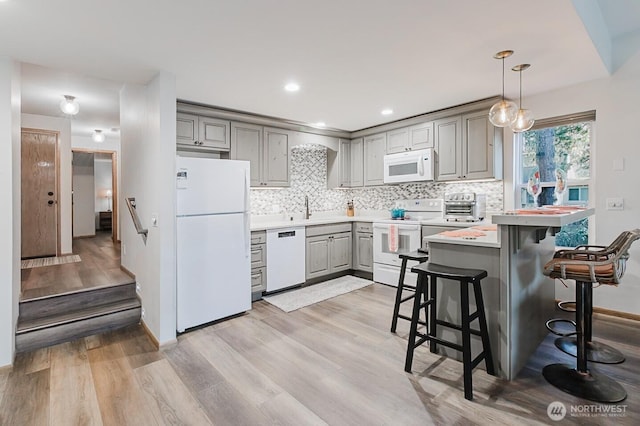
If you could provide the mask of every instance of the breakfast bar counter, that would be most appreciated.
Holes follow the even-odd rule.
[[[594,209],[551,208],[540,212],[536,209],[519,211],[493,216],[491,221],[498,226],[494,232],[487,227],[482,231],[483,235],[461,233],[457,236],[439,234],[427,237],[431,262],[458,267],[484,269],[489,275],[482,282],[490,341],[494,355],[494,365],[497,375],[508,380],[513,380],[548,333],[544,322],[553,317],[555,306],[555,282],[542,274],[543,267],[553,256],[556,249],[554,236],[561,226],[586,218],[594,214]],[[453,284],[444,286],[438,300],[438,317],[459,320],[459,287]],[[442,351],[451,357],[459,358],[457,352]],[[456,341],[460,337],[453,335],[443,335],[447,339]],[[478,353],[481,344],[477,341],[472,353]],[[467,231],[478,231],[480,227],[470,227]]]

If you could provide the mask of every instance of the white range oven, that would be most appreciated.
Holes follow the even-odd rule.
[[[403,200],[396,203],[399,207],[405,208],[405,220],[386,219],[375,221],[373,225],[373,278],[375,282],[383,283],[388,285],[397,286],[399,280],[401,261],[398,255],[415,251],[421,247],[421,221],[442,216],[443,199],[415,199],[411,200]],[[416,265],[417,261],[409,261],[405,277],[405,284],[416,285],[416,274],[410,273],[410,268]],[[390,235],[397,230],[397,244],[391,244]]]

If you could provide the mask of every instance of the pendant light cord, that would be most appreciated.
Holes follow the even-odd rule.
[[[502,61],[503,67],[502,78],[502,96],[503,102],[505,99],[505,63],[505,59],[503,56]]]
[[[522,80],[521,76],[522,70],[520,70],[519,73],[520,80],[519,89],[519,109],[522,109],[521,105],[522,95]]]

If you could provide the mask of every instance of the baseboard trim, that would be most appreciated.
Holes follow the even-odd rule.
[[[96,237],[96,234],[92,234],[94,235],[89,235],[75,236],[71,239],[77,240],[75,239],[83,239],[92,238]]]
[[[120,265],[120,269],[126,274],[128,275],[135,280],[136,279],[135,274],[122,265]]]
[[[603,308],[597,307],[593,307],[593,313],[607,316],[621,318],[629,320],[638,321],[640,322],[640,314],[636,314],[620,311]],[[560,300],[555,299],[556,304],[560,302]]]
[[[146,324],[144,320],[141,320],[141,324],[145,332],[150,339],[157,350],[161,349],[160,348],[160,344],[156,337],[155,336],[150,330]]]

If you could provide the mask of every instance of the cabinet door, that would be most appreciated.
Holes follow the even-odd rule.
[[[250,186],[260,186],[262,182],[262,149],[263,143],[262,134],[263,136],[262,126],[258,126],[250,124],[232,122],[231,125],[231,159],[250,161]]]
[[[289,186],[289,154],[290,132],[286,130],[264,127],[264,134],[263,172],[263,182],[268,186],[277,186],[284,187]]]
[[[362,187],[364,183],[364,161],[363,138],[359,138],[351,141],[350,146],[351,150],[350,183],[351,187]]]
[[[352,232],[344,232],[346,233],[335,234],[330,236],[330,272],[332,273],[351,269],[352,265]]]
[[[383,158],[386,151],[386,133],[383,133],[364,137],[364,186],[383,185],[384,171]]]
[[[339,143],[339,186],[342,187],[347,188],[351,186],[351,148],[350,141],[341,139]]]
[[[256,268],[251,270],[251,293],[261,292],[266,289],[266,270],[265,266],[260,268]]]
[[[356,232],[355,262],[354,269],[369,272],[373,272],[373,238],[371,233]]]
[[[181,113],[177,113],[176,132],[177,144],[182,145],[197,146],[198,140],[198,117],[194,115]]]
[[[427,122],[416,125],[409,127],[409,149],[412,150],[420,149],[433,148],[434,146],[434,137],[433,133],[434,126],[434,122]]]
[[[462,118],[464,129],[462,136],[463,156],[463,178],[470,179],[475,179],[490,178],[494,176],[494,146],[493,142],[494,126],[489,122],[487,112],[484,111],[476,113],[464,115]]]
[[[306,259],[306,280],[326,275],[330,273],[329,252],[329,236],[325,235],[320,236],[310,237],[306,238],[306,251],[305,255]]]
[[[199,146],[206,148],[213,148],[219,151],[228,151],[230,148],[230,122],[213,118],[205,117],[199,117],[199,141]]]
[[[403,152],[409,149],[409,128],[403,128],[387,132],[386,151],[387,154]]]
[[[435,132],[435,143],[437,155],[437,176],[436,180],[440,181],[453,180],[457,180],[462,178],[462,157],[461,152],[462,138],[461,134],[462,120],[460,115],[436,121],[434,126]]]

